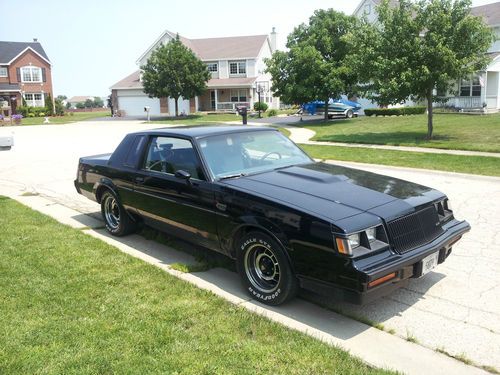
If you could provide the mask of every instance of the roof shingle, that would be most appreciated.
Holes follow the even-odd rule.
[[[496,2],[494,3],[488,4],[471,8],[471,14],[477,16],[481,16],[487,24],[491,26],[496,25],[500,25],[500,2]]]

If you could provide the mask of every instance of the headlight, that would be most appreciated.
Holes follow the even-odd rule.
[[[367,237],[370,242],[376,240],[376,228],[374,227],[375,228],[370,228],[366,230]]]
[[[360,233],[356,233],[348,236],[348,240],[349,244],[352,249],[357,247],[360,246]]]
[[[438,202],[434,203],[435,208],[438,214],[439,220],[442,223],[447,221],[452,217],[453,213],[451,206],[451,204],[448,198],[446,198]]]
[[[335,239],[336,248],[339,253],[350,256],[359,256],[370,252],[379,250],[388,246],[388,241],[386,233],[383,226],[380,225],[375,227],[369,228],[363,231],[351,234],[345,237],[336,236]]]

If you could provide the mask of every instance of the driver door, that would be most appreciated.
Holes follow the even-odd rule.
[[[149,142],[143,162],[136,174],[135,184],[136,206],[139,213],[144,219],[145,223],[160,230],[167,231],[188,240],[219,251],[216,223],[215,204],[213,185],[207,181],[197,153],[189,139],[163,136],[151,136]],[[183,170],[192,176],[187,180],[175,176],[175,171]]]

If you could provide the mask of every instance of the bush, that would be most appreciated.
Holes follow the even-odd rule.
[[[55,99],[55,113],[57,116],[61,116],[64,115],[64,106],[61,99],[60,98],[56,98],[58,99]]]
[[[52,98],[50,94],[47,94],[45,98],[45,106],[44,115],[51,116],[53,115],[53,105]]]
[[[35,117],[35,114],[33,113],[29,113],[28,112],[27,117]]]
[[[424,114],[426,110],[426,107],[420,106],[412,107],[388,108],[373,108],[365,109],[364,112],[366,116],[373,116],[371,115],[380,116],[394,116],[407,115]]]
[[[18,106],[16,109],[16,113],[19,114],[20,114],[24,117],[28,117],[29,109],[29,108],[30,107],[22,105],[24,106]]]
[[[268,107],[267,103],[263,102],[257,102],[255,103],[254,104],[254,110],[257,111],[261,110],[259,111],[265,112],[268,108]]]
[[[43,112],[40,112],[39,115],[40,117],[44,117],[47,115]]]
[[[267,114],[268,117],[276,116],[278,113],[279,112],[275,109],[270,109]]]

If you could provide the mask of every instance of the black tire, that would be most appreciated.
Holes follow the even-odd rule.
[[[350,108],[349,110],[347,110],[346,114],[346,118],[350,119],[351,118],[353,117],[353,112]]]
[[[101,212],[107,231],[114,236],[123,236],[134,232],[137,228],[136,222],[131,219],[129,215],[120,203],[117,197],[110,190],[106,190],[101,197]]]
[[[236,244],[237,248],[237,268],[244,286],[251,297],[258,301],[268,305],[279,305],[288,301],[294,297],[297,291],[297,280],[294,274],[288,259],[282,247],[276,241],[266,234],[259,232],[250,232],[238,240]]]

